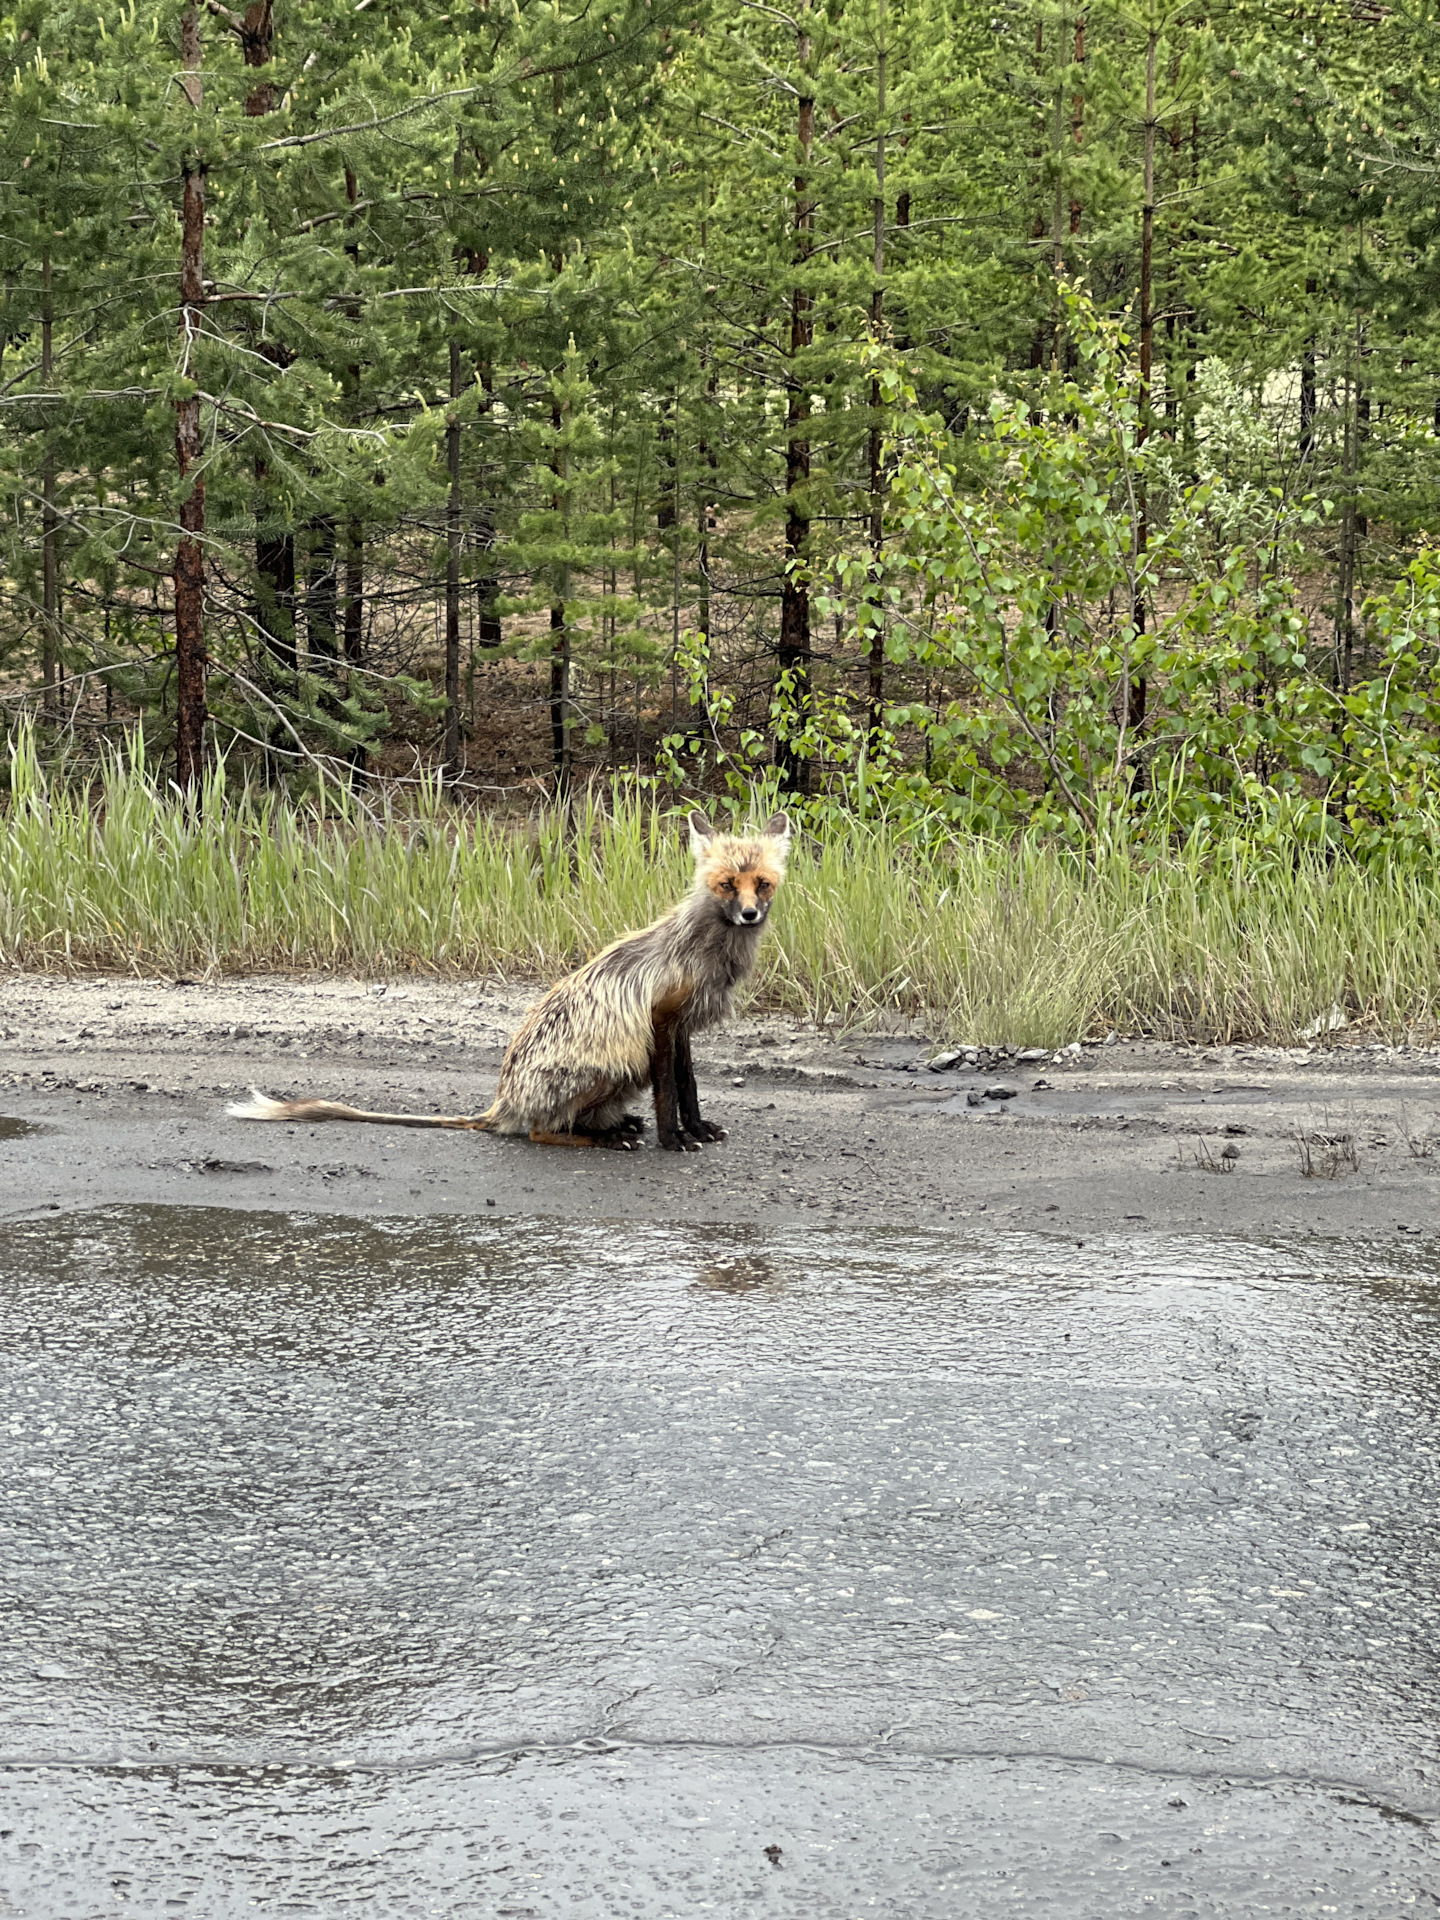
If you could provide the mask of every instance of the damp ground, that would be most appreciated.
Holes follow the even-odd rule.
[[[46,1920],[104,1914],[407,1916],[902,1916],[1397,1915],[1440,1898],[1436,1556],[1439,1246],[1415,1239],[1126,1231],[1093,1235],[747,1219],[693,1224],[515,1215],[350,1217],[330,1211],[135,1202],[35,1214],[0,1225],[0,1566],[7,1620],[0,1646],[0,1910]]]
[[[472,1113],[490,1104],[504,1043],[535,991],[524,984],[406,979],[387,982],[318,977],[198,981],[12,976],[0,980],[0,1118],[40,1130],[0,1142],[0,1216],[137,1202],[385,1216],[486,1211],[562,1218],[787,1226],[795,1220],[963,1231],[998,1224],[1086,1237],[1102,1231],[1270,1232],[1405,1238],[1440,1222],[1440,1054],[1342,1030],[1298,1048],[1172,1046],[1120,1038],[1046,1057],[1022,1047],[930,1072],[939,1041],[915,1029],[849,1034],[754,1011],[696,1047],[703,1106],[730,1134],[722,1148],[696,1155],[566,1153],[483,1136],[336,1126],[290,1129],[226,1121],[225,1105],[253,1085],[282,1096],[317,1095],[383,1109]]]

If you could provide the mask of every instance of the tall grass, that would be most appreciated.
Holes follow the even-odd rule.
[[[1431,871],[1394,863],[1355,867],[1300,853],[1279,857],[1241,839],[1140,857],[1119,846],[1089,857],[1031,838],[916,847],[887,825],[861,824],[796,850],[766,944],[756,992],[772,1006],[850,1024],[897,1012],[920,1017],[938,1037],[1053,1045],[1105,1027],[1211,1039],[1290,1039],[1337,1004],[1389,1037],[1434,1030],[1440,1003],[1440,885]],[[10,801],[0,834],[0,960],[24,967],[220,973],[275,968],[554,976],[620,932],[660,913],[689,877],[680,823],[634,800],[586,801],[569,821],[552,809],[520,829],[452,814],[432,789],[408,816],[365,817],[341,797],[304,806],[249,790],[228,792],[217,769],[196,815],[153,781],[139,752],[113,759],[93,794],[45,782],[28,740],[12,743]]]

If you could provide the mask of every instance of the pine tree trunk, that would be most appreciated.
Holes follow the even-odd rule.
[[[58,548],[58,517],[56,509],[56,461],[47,424],[42,465],[42,670],[43,700],[46,711],[53,716],[58,712],[58,673],[61,649],[60,644]],[[53,374],[52,262],[48,251],[42,258],[42,286],[43,290],[41,368],[42,386],[48,394]]]
[[[255,0],[245,14],[241,31],[242,54],[245,65],[255,69],[269,64],[273,56],[274,38],[273,8],[270,0]],[[274,110],[278,91],[272,82],[263,81],[250,91],[245,103],[245,112],[248,117],[260,117]]]
[[[334,674],[340,653],[338,628],[339,600],[336,531],[333,516],[321,516],[312,523],[308,558],[306,604],[306,636],[309,661],[314,670]]]
[[[569,798],[571,780],[570,718],[569,709],[571,661],[571,646],[566,617],[570,568],[562,564],[558,569],[550,616],[551,644],[550,710],[556,799],[562,803]],[[554,466],[557,484],[551,503],[558,519],[566,507],[564,454],[557,445]],[[552,410],[552,425],[558,440],[563,423],[562,411],[556,405]]]
[[[475,533],[477,551],[482,563],[482,570],[476,582],[478,621],[478,644],[483,648],[494,648],[503,644],[503,628],[498,609],[500,581],[491,569],[496,533],[493,515],[487,504],[482,503],[476,512]],[[487,360],[480,365],[480,383],[487,413],[494,405],[493,365]],[[477,272],[486,271],[489,263],[488,253],[477,255]]]
[[[1077,157],[1083,145],[1084,123],[1084,97],[1083,86],[1078,86],[1072,100],[1072,140]],[[1073,48],[1073,60],[1076,67],[1083,73],[1086,56],[1085,41],[1086,21],[1082,13],[1076,21]],[[1072,241],[1080,235],[1082,221],[1082,206],[1078,195],[1072,191],[1069,207],[1069,230]]]
[[[461,769],[460,640],[461,491],[460,486],[461,426],[452,405],[446,428],[447,465],[450,485],[447,509],[447,546],[445,612],[445,681],[446,715],[444,754],[446,768],[452,778],[457,777]],[[460,343],[452,336],[449,342],[449,390],[452,403],[460,396]]]
[[[347,525],[345,545],[343,648],[345,658],[351,669],[364,666],[364,577],[365,527],[360,517],[353,517]],[[344,175],[347,202],[353,209],[358,203],[358,178],[347,162]],[[354,404],[359,407],[362,368],[357,361],[349,365],[347,372]],[[359,238],[347,240],[345,251],[353,269],[359,269]],[[356,747],[352,756],[355,764],[363,768],[366,758],[364,747]],[[357,301],[353,306],[354,315],[359,318],[359,305]],[[356,216],[352,214],[347,224],[352,225]]]
[[[264,638],[267,650],[278,664],[292,675],[298,669],[296,628],[296,563],[294,534],[287,529],[280,533],[256,534],[256,567],[260,590],[256,613],[257,624]],[[265,472],[264,462],[256,462],[257,477],[263,479]]]
[[[343,627],[343,647],[345,659],[350,666],[359,667],[364,665],[364,526],[357,518],[349,523],[346,539]]]
[[[877,51],[875,190],[873,205],[873,286],[870,319],[872,343],[878,351],[883,329],[885,251],[886,71],[886,50],[883,33]],[[870,538],[873,578],[880,581],[883,552],[883,483],[882,464],[883,430],[880,383],[878,377],[871,384],[869,446]],[[869,647],[868,670],[868,713],[872,752],[878,746],[884,719],[885,624],[877,608]]]
[[[255,562],[259,592],[255,618],[269,654],[284,671],[292,675],[298,670],[296,553],[293,528],[255,534]],[[268,66],[274,53],[274,21],[271,0],[256,0],[244,16],[240,34],[243,62],[249,68]],[[277,95],[273,82],[260,82],[246,97],[245,112],[248,117],[260,117],[274,110]],[[274,365],[285,365],[289,356],[273,342],[260,345],[259,352]],[[263,484],[267,470],[265,461],[256,459],[254,471],[257,481]]]
[[[1300,395],[1300,428],[1298,450],[1301,458],[1308,458],[1314,447],[1317,404],[1317,373],[1315,337],[1312,333],[1307,339],[1301,358]],[[1317,290],[1314,276],[1306,278],[1305,288],[1307,299],[1312,298]]]
[[[570,643],[566,626],[565,607],[563,595],[551,606],[550,623],[552,637],[551,650],[550,708],[556,800],[563,802],[568,798],[571,778],[571,762],[569,732],[569,715]]]
[[[1362,328],[1357,315],[1355,326],[1354,364],[1345,411],[1342,471],[1344,488],[1336,606],[1335,681],[1342,694],[1349,691],[1352,674],[1354,638],[1354,593],[1359,530],[1358,497],[1359,448],[1362,404],[1360,378]]]
[[[1153,260],[1155,192],[1156,71],[1159,30],[1152,25],[1147,38],[1145,105],[1143,128],[1143,179],[1139,321],[1140,416],[1137,438],[1142,446],[1150,434],[1152,411],[1153,311]],[[1142,727],[1147,709],[1148,684],[1143,674],[1131,676],[1127,665],[1126,720],[1132,734]],[[1138,492],[1138,511],[1133,544],[1133,564],[1138,577],[1148,547],[1148,505],[1143,477]],[[1146,630],[1147,612],[1143,592],[1137,587],[1132,600],[1132,628],[1137,636]]]
[[[177,713],[176,730],[177,782],[184,791],[197,797],[203,771],[205,707],[204,573],[205,493],[199,393],[176,402],[176,445],[181,531],[174,566]],[[206,182],[204,165],[192,150],[182,162],[181,307],[181,374],[193,382],[198,378],[196,359],[204,303],[203,256]],[[192,111],[200,107],[202,95],[200,22],[197,7],[187,6],[180,21],[184,92]]]
[[[812,655],[809,593],[803,572],[810,532],[808,489],[811,466],[811,447],[807,430],[810,412],[806,384],[808,373],[804,358],[813,340],[813,299],[802,277],[798,277],[792,289],[787,420],[785,563],[778,662],[782,675],[788,676],[792,729],[803,725],[809,703],[809,681]],[[804,95],[799,99],[797,134],[803,168],[795,180],[795,263],[802,273],[808,266],[813,245],[814,207],[810,196],[808,174],[814,139],[814,98]],[[781,748],[780,765],[786,789],[799,796],[809,792],[811,763],[786,739]],[[797,66],[803,75],[811,56],[811,36],[802,29],[797,38]]]

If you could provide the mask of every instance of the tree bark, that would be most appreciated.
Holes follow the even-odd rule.
[[[364,663],[364,525],[360,517],[352,517],[346,529],[343,627],[343,650],[349,667],[360,668]],[[344,175],[347,202],[353,209],[358,201],[358,178],[347,162]],[[361,367],[357,361],[347,368],[353,402],[358,408],[361,385]],[[352,267],[359,269],[359,241],[352,231],[352,238],[347,241],[345,250]],[[363,747],[354,752],[355,764],[363,766],[366,756]],[[359,318],[359,302],[353,304],[354,317]]]
[[[1335,681],[1341,693],[1348,693],[1352,678],[1354,639],[1354,592],[1360,523],[1358,509],[1358,477],[1362,403],[1361,380],[1362,327],[1357,314],[1355,324],[1352,373],[1345,412],[1342,469],[1344,487],[1335,624]]]
[[[452,335],[449,341],[449,389],[452,406],[446,426],[447,462],[450,486],[447,508],[447,545],[445,613],[445,685],[446,711],[444,757],[447,772],[455,779],[461,770],[460,637],[461,490],[460,483],[461,427],[453,405],[461,391],[460,350],[458,340]]]
[[[1158,29],[1152,26],[1147,39],[1145,106],[1143,129],[1143,182],[1139,308],[1139,344],[1141,403],[1140,438],[1147,438],[1151,424],[1151,375],[1153,352],[1153,262],[1155,191],[1156,74]]]
[[[498,610],[500,581],[492,570],[496,533],[493,514],[487,502],[482,501],[476,513],[476,546],[481,559],[481,571],[476,583],[479,646],[486,649],[500,646],[503,642],[503,626]],[[480,364],[479,375],[484,407],[488,414],[494,403],[493,367],[487,359]],[[476,273],[483,273],[489,266],[488,252],[477,253]]]
[[[306,605],[306,637],[309,660],[315,670],[334,674],[340,655],[338,627],[339,607],[336,530],[333,517],[326,515],[316,519],[311,525],[307,574]]]
[[[1141,406],[1137,440],[1142,446],[1149,437],[1152,420],[1153,303],[1153,260],[1155,193],[1156,73],[1159,30],[1152,24],[1147,37],[1144,122],[1143,127],[1143,179],[1140,290],[1140,372]],[[1144,675],[1127,676],[1127,724],[1132,733],[1143,725],[1147,706],[1148,684]],[[1133,563],[1137,579],[1148,545],[1148,501],[1142,475],[1138,493],[1138,511],[1133,543]],[[1132,602],[1132,630],[1137,636],[1146,630],[1147,612],[1144,596],[1137,583]]]
[[[569,582],[569,566],[563,563],[557,567],[554,594],[550,616],[551,640],[550,711],[556,800],[563,802],[568,799],[571,782],[570,707],[571,645],[566,616]],[[565,457],[557,443],[553,468],[557,482],[552,504],[558,524],[564,525],[562,514],[569,520],[565,488]],[[552,425],[558,439],[563,423],[562,412],[558,405],[552,408]]]
[[[877,50],[877,126],[873,212],[873,285],[870,321],[873,347],[879,349],[884,319],[886,110],[886,49],[882,24],[882,37]],[[873,579],[879,582],[883,553],[883,483],[882,464],[883,430],[879,376],[871,384],[869,447],[870,538]],[[883,619],[877,607],[869,646],[868,669],[868,716],[872,750],[878,746],[884,720],[885,634]]]
[[[275,30],[271,0],[255,0],[245,14],[240,34],[244,64],[255,69],[269,64],[273,56]],[[245,103],[245,112],[248,117],[260,117],[274,110],[277,100],[277,89],[273,82],[263,81],[250,91]]]
[[[1084,111],[1083,83],[1078,85],[1072,99],[1072,139],[1077,156],[1083,145]],[[1083,12],[1076,21],[1073,51],[1074,65],[1083,73],[1086,56],[1085,43],[1086,22]],[[1082,205],[1078,195],[1072,191],[1069,207],[1069,230],[1072,239],[1078,238],[1081,230]]]
[[[256,534],[256,567],[260,591],[256,611],[257,624],[264,638],[267,650],[279,665],[292,675],[298,668],[296,629],[296,563],[294,534],[287,529],[279,533]],[[263,479],[265,470],[263,462],[257,462],[257,477]]]
[[[814,137],[814,98],[803,94],[799,99],[797,131],[802,167],[795,180],[795,266],[800,270],[792,289],[787,416],[785,563],[778,662],[781,673],[789,678],[792,727],[802,723],[809,704],[809,681],[812,655],[809,594],[803,571],[810,531],[808,489],[811,467],[811,447],[807,430],[810,413],[803,356],[813,342],[813,299],[803,277],[811,259],[815,213],[808,180]],[[781,747],[780,766],[786,790],[800,796],[810,789],[810,761],[787,739]],[[797,66],[803,81],[812,53],[811,35],[802,26],[797,38]]]
[[[293,674],[298,670],[296,553],[293,528],[256,533],[255,559],[258,588],[256,622],[271,657],[284,671]],[[272,0],[257,0],[245,13],[239,33],[244,64],[252,69],[268,65],[273,58],[275,31]],[[246,97],[245,114],[256,118],[274,110],[278,93],[273,83],[261,82]],[[290,357],[276,343],[265,343],[257,350],[274,365],[283,366]],[[264,460],[255,460],[255,478],[263,485],[267,469]],[[259,509],[264,510],[263,491]]]
[[[174,564],[177,711],[176,732],[177,782],[185,792],[196,798],[203,774],[204,729],[206,720],[203,539],[205,531],[205,492],[199,394],[195,393],[176,403],[176,452],[180,499],[179,516],[181,531]],[[182,163],[181,309],[180,320],[181,373],[193,383],[197,377],[196,358],[204,311],[203,251],[206,213],[206,176],[203,162],[192,148]],[[181,16],[181,44],[184,92],[192,112],[199,109],[202,97],[200,21],[197,6],[191,3]]]
[[[1301,358],[1300,395],[1300,430],[1298,448],[1301,458],[1308,458],[1314,447],[1317,394],[1317,374],[1315,337],[1312,333],[1307,339]],[[1316,279],[1312,276],[1307,278],[1305,285],[1307,299],[1314,296],[1317,290]]]
[[[42,679],[44,708],[53,717],[58,710],[58,676],[61,648],[59,608],[58,519],[56,508],[56,459],[47,424],[42,464]],[[51,256],[47,251],[42,260],[41,378],[43,387],[48,393],[53,376],[53,317]]]
[[[356,667],[364,665],[364,528],[358,519],[349,523],[346,539],[343,627],[343,652],[348,665]]]

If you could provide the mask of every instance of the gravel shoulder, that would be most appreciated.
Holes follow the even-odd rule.
[[[250,1086],[415,1111],[475,1111],[488,1104],[506,1039],[536,990],[530,984],[402,979],[386,983],[322,976],[229,979],[212,982],[12,975],[0,982],[0,1216],[138,1201],[363,1215],[499,1212],[591,1219],[781,1223],[803,1218],[930,1226],[1006,1225],[1063,1236],[1164,1231],[1409,1235],[1430,1231],[1440,1193],[1440,1051],[1333,1043],[1308,1049],[1186,1048],[1124,1038],[1038,1057],[992,1054],[931,1071],[936,1048],[922,1032],[845,1034],[777,1016],[749,1014],[696,1050],[703,1105],[731,1137],[698,1155],[574,1153],[485,1136],[340,1126],[260,1126],[226,1119],[225,1103]]]

